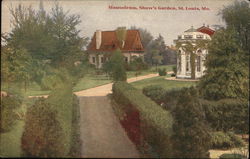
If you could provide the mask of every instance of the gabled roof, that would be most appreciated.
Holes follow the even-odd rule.
[[[92,51],[99,52],[97,51],[104,52],[108,52],[113,51],[119,48],[120,50],[124,52],[127,51],[144,51],[144,49],[141,42],[140,34],[138,30],[126,30],[126,36],[124,41],[124,45],[122,48],[122,43],[118,40],[117,36],[116,31],[102,31],[101,34],[101,45],[99,49],[96,49],[96,31],[94,34],[88,47],[88,51]]]
[[[215,31],[208,27],[204,26],[203,26],[199,28],[198,27],[197,31],[207,34],[211,36],[215,33]]]
[[[191,28],[183,32],[196,32],[197,30],[193,28],[193,25]]]

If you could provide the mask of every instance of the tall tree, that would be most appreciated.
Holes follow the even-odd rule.
[[[124,57],[119,49],[118,49],[114,52],[113,52],[111,56],[109,61],[107,61],[104,65],[104,70],[112,77],[114,81],[126,81],[127,79],[126,71],[124,65]]]
[[[145,61],[150,64],[152,65],[155,64],[156,66],[160,64],[162,64],[163,56],[163,55],[166,50],[166,46],[163,38],[160,34],[155,40],[151,41],[147,48],[147,51],[145,57]]]
[[[231,30],[222,29],[222,30],[216,32],[209,46],[209,53],[206,60],[205,65],[207,69],[205,74],[200,81],[199,86],[201,93],[206,99],[214,99],[216,100],[224,98],[229,98],[248,97],[248,84],[249,76],[248,67],[243,61],[246,59],[245,54],[240,45],[238,39],[236,35],[237,33]]]
[[[221,12],[222,17],[225,21],[227,25],[226,29],[222,29],[216,32],[209,46],[209,53],[206,60],[205,64],[207,68],[206,75],[202,79],[199,85],[201,92],[205,98],[210,99],[233,98],[248,98],[249,90],[249,57],[250,49],[249,51],[250,44],[249,39],[250,35],[250,19],[249,21],[250,14],[250,10],[249,3],[244,1],[240,2],[236,1],[234,4],[224,8]]]

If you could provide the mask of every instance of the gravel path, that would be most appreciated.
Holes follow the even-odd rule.
[[[74,93],[78,96],[105,96],[110,93],[112,93],[112,84],[114,83],[110,83],[108,84],[107,84],[100,86],[92,88],[89,89],[76,92]],[[157,75],[159,74],[149,74],[147,75],[141,76],[130,78],[126,81],[129,83],[144,79],[155,77],[159,76]]]
[[[80,112],[81,118],[80,120],[81,124],[81,128],[82,152],[82,156],[80,157],[97,158],[138,158],[139,154],[134,145],[129,139],[124,130],[121,126],[118,119],[115,115],[111,106],[109,100],[106,96],[101,96],[97,97],[80,97]]]

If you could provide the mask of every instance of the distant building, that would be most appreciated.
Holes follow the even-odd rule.
[[[180,35],[179,35],[177,40],[174,40],[175,44],[177,42],[183,42],[189,41],[194,45],[196,45],[197,40],[211,40],[211,36],[213,35],[215,31],[210,28],[208,27],[210,26],[203,26],[195,30],[193,27],[192,27]],[[191,70],[190,55],[183,50],[181,46],[180,48],[176,48],[178,53],[177,62],[177,72],[176,77],[179,78],[191,78]],[[198,78],[202,77],[204,74],[204,72],[206,69],[204,65],[206,58],[207,53],[208,55],[208,50],[200,48],[201,49],[197,49],[195,53],[196,53],[195,66],[195,77]],[[183,43],[182,47],[184,45]]]
[[[126,30],[126,28],[122,27],[121,28],[117,28],[117,30],[111,31],[104,31],[98,30],[95,32],[89,45],[87,51],[89,55],[89,62],[95,65],[97,69],[98,68],[102,68],[102,66],[109,58],[115,50],[120,49],[121,51],[124,56],[124,60],[129,63],[132,59],[133,56],[139,57],[143,57],[144,55],[144,49],[141,40],[140,34],[138,30]]]

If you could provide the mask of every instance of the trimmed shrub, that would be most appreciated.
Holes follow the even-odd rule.
[[[198,96],[197,92],[195,88],[191,87],[192,88],[185,88],[180,90],[180,94],[177,98],[177,103],[175,107],[171,111],[174,118],[173,131],[176,133],[172,136],[174,151],[174,157],[183,158],[208,158],[209,156],[210,140],[211,140],[209,132],[211,131],[207,124],[205,118],[205,114],[201,104],[200,104],[198,100]]]
[[[244,146],[244,143],[242,139],[234,134],[233,132],[228,132],[216,131],[218,132],[213,132],[211,133],[212,141],[212,149],[227,149],[231,148],[240,147]]]
[[[15,122],[18,118],[15,112],[15,110],[21,106],[21,99],[13,95],[11,96],[9,96],[1,97],[1,105],[0,110],[1,114],[0,121],[0,132],[6,132],[10,130]]]
[[[172,69],[175,75],[176,73],[177,75],[177,68],[175,64],[172,68]]]
[[[224,153],[226,154],[221,154],[223,155],[219,156],[219,159],[238,159],[247,158],[247,157],[240,154],[232,153],[234,154]]]
[[[163,97],[165,93],[165,91],[161,86],[157,85],[149,85],[151,86],[144,87],[142,91],[143,91],[143,94],[150,98],[158,104],[161,104],[162,103]]]
[[[223,100],[216,101],[200,100],[205,110],[207,120],[216,131],[233,131],[237,133],[248,133],[249,131],[249,109],[248,102],[247,100],[233,99],[221,99]]]
[[[175,77],[177,75],[175,74],[171,74],[171,77]]]
[[[77,158],[81,157],[81,148],[80,131],[80,113],[79,100],[76,95],[73,95],[73,105],[72,118],[73,116],[72,123],[72,137],[71,142],[70,155],[68,156]]]
[[[161,68],[163,69],[158,69],[159,76],[166,76],[167,75],[166,68]]]
[[[63,144],[61,146],[62,152],[61,157],[67,157],[69,154],[71,146],[72,132],[72,122],[73,100],[72,85],[70,81],[66,80],[67,81],[69,82],[63,84],[65,85],[52,91],[47,100],[50,105],[51,105],[52,109],[56,111],[58,115],[57,114],[57,119],[59,122],[62,128],[63,136],[62,140]]]
[[[173,120],[171,114],[167,111],[163,110],[161,107],[145,96],[143,95],[141,91],[136,89],[127,83],[125,82],[115,82],[112,89],[114,98],[119,104],[124,106],[126,112],[130,112],[136,109],[139,113],[141,126],[141,132],[143,132],[143,137],[149,144],[153,146],[158,153],[160,157],[170,157],[172,152],[171,144],[170,142],[170,138],[172,134],[172,126]]]
[[[23,155],[27,157],[60,157],[64,150],[64,149],[61,148],[64,143],[63,140],[63,134],[61,126],[58,120],[57,119],[57,112],[51,108],[51,105],[42,98],[38,100],[37,100],[33,106],[28,109],[26,116],[26,121],[24,131],[22,138],[22,149],[24,154]]]

